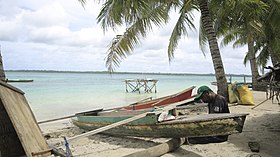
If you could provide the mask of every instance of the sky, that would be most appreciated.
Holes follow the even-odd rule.
[[[105,60],[109,44],[115,36],[124,32],[124,26],[115,31],[109,29],[106,33],[103,31],[100,24],[97,23],[96,19],[102,6],[96,2],[89,0],[85,8],[76,0],[0,0],[0,41],[2,57],[5,70],[47,70],[70,71],[106,71]],[[175,53],[175,58],[170,62],[168,61],[167,48],[170,35],[178,17],[176,13],[172,13],[169,23],[159,28],[155,26],[145,39],[141,40],[141,44],[137,46],[131,55],[122,61],[120,67],[115,70],[118,72],[144,72],[167,73],[214,73],[212,59],[208,49],[205,56],[199,48],[198,37],[198,30],[188,30],[188,35],[181,38]],[[225,47],[220,47],[225,73],[230,74],[250,74],[250,64],[244,66],[243,59],[247,50],[247,46],[234,49],[230,45]],[[199,19],[200,13],[194,13],[195,25],[199,28]]]

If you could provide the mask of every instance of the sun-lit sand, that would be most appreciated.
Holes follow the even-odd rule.
[[[267,101],[253,110],[251,106],[234,105],[229,108],[232,113],[248,113],[250,114],[246,119],[244,128],[242,133],[238,134],[230,135],[227,142],[211,144],[183,145],[180,148],[173,152],[163,155],[163,157],[176,157],[180,156],[197,157],[242,157],[249,156],[253,154],[257,154],[263,157],[274,157],[279,156],[280,152],[280,105],[276,104],[273,104],[271,100]],[[71,142],[70,145],[71,150],[74,156],[93,157],[91,156],[100,157],[116,157],[130,154],[151,147],[170,139],[160,139],[124,137],[115,137],[99,134]],[[84,132],[76,127],[73,127],[69,120],[63,122],[63,125],[45,124],[41,126],[44,135],[51,137],[46,141],[51,145],[56,144],[63,140],[62,136],[71,137]],[[264,92],[259,92],[253,91],[255,104],[258,104],[266,99]],[[260,152],[258,153],[251,152],[247,142],[258,142],[260,145]],[[65,146],[61,145],[55,145],[61,148],[65,150]]]

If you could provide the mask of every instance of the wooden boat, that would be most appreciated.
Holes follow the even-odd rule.
[[[30,80],[28,79],[29,80],[25,79],[27,80],[19,79],[6,79],[6,82],[33,82],[33,80]]]
[[[162,122],[158,122],[158,115],[154,113],[150,112],[144,117],[131,122],[126,124],[121,125],[105,131],[102,133],[106,134],[118,136],[150,137],[167,138],[194,137],[206,136],[225,135],[242,132],[243,127],[245,119],[247,114],[208,114],[192,116],[179,116],[174,120],[166,121]],[[111,124],[116,123],[140,114],[146,111],[139,110],[134,111],[125,111],[107,112],[101,111],[78,115],[72,119],[73,124],[83,129],[88,131],[100,128]]]
[[[159,98],[151,100],[135,103],[128,106],[125,106],[117,109],[126,110],[139,110],[151,108],[163,106],[165,106],[169,104],[179,102],[188,99],[192,98],[196,95],[192,95],[192,92],[195,87],[196,86],[193,86],[180,92],[175,94]]]

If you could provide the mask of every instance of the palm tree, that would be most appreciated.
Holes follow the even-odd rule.
[[[174,1],[166,0],[128,0],[124,1],[108,0],[103,1],[103,6],[97,18],[98,24],[99,22],[105,31],[110,27],[114,29],[118,26],[126,25],[127,28],[124,34],[113,39],[112,45],[110,47],[106,60],[106,65],[109,71],[113,71],[115,67],[119,66],[121,60],[131,54],[137,44],[139,44],[141,37],[145,37],[148,32],[152,30],[153,26],[161,26],[167,23],[169,19],[169,13],[174,10],[179,13],[179,17],[170,37],[168,48],[168,52],[169,62],[174,56],[174,52],[178,44],[179,39],[183,36],[187,34],[187,27],[191,29],[195,29],[193,22],[192,10],[200,10],[201,16],[202,26],[206,33],[211,55],[216,77],[218,89],[218,93],[227,96],[227,82],[219,49],[215,32],[213,28],[213,24],[208,7],[208,0],[172,0]],[[78,0],[85,6],[86,0]]]
[[[261,90],[257,78],[259,77],[258,68],[255,55],[255,43],[258,37],[264,35],[262,23],[262,16],[266,14],[267,5],[260,0],[250,0],[246,1],[239,1],[235,3],[224,3],[224,5],[229,5],[225,7],[220,7],[220,11],[216,13],[216,28],[219,34],[223,36],[223,44],[228,44],[234,40],[234,47],[238,46],[242,46],[246,44],[248,47],[248,51],[245,60],[249,60],[251,69],[252,77],[252,86],[253,90]]]
[[[264,16],[262,21],[263,23],[264,36],[259,36],[257,41],[256,42],[256,50],[259,50],[260,52],[257,58],[258,58],[258,62],[262,67],[267,65],[266,64],[270,57],[271,60],[273,65],[275,65],[280,62],[280,48],[279,44],[280,40],[280,27],[279,29],[280,21],[278,20],[280,17],[280,3],[275,0],[264,0],[264,1],[269,7],[269,8],[266,15]]]
[[[218,94],[225,95],[223,96],[227,97],[227,81],[225,75],[223,64],[220,53],[217,40],[216,34],[213,28],[213,22],[210,15],[208,5],[208,0],[200,0],[198,1],[201,14],[201,19],[203,30],[205,31],[208,41],[212,58],[213,63],[215,71],[215,74],[217,82],[218,90]]]

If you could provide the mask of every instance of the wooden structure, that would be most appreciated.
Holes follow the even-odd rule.
[[[141,89],[143,89],[145,93],[151,93],[154,88],[154,90],[155,94],[157,92],[156,88],[156,84],[158,81],[159,80],[151,79],[127,79],[124,81],[126,85],[126,92],[128,92],[128,87],[130,88],[132,92],[137,92],[137,90],[140,94]]]
[[[51,156],[51,150],[47,144],[36,121],[33,113],[30,108],[28,103],[22,91],[10,85],[0,81],[0,156],[15,156],[40,157]]]

